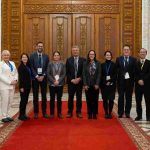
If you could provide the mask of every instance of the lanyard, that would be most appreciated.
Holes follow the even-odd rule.
[[[8,64],[10,68],[11,72],[13,72],[13,66],[9,61]]]
[[[111,65],[111,64],[110,62],[108,66],[106,63],[106,76],[108,76]]]

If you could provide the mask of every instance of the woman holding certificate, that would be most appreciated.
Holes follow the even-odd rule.
[[[55,99],[55,95],[57,95],[57,110],[58,118],[62,119],[63,118],[62,114],[61,110],[62,112],[62,102],[61,98],[62,100],[63,87],[65,79],[66,70],[65,69],[65,65],[60,61],[61,59],[60,52],[56,51],[53,54],[53,61],[51,62],[49,62],[47,70],[47,75],[48,81],[50,92],[50,118],[54,118]]]
[[[111,115],[112,111],[115,97],[116,85],[116,69],[115,64],[116,63],[112,62],[112,53],[109,51],[107,51],[104,53],[105,61],[101,66],[102,66],[101,86],[100,84],[101,90],[101,92],[103,101],[103,105],[105,113],[105,118],[107,119],[111,119],[112,117],[112,113]]]

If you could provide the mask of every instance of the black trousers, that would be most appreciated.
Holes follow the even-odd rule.
[[[101,90],[102,97],[103,101],[103,107],[106,115],[107,114],[111,114],[112,113],[113,105],[114,105],[115,93],[116,86],[104,86],[106,87],[102,87]]]
[[[91,86],[90,86],[88,90],[85,90],[86,99],[87,105],[87,111],[89,115],[93,115],[92,114],[96,115],[98,111],[98,105],[99,93],[99,89],[97,90],[95,90],[95,88]]]
[[[126,115],[130,115],[130,113],[132,105],[132,96],[134,83],[133,80],[129,79],[125,80],[126,79],[122,79],[122,80],[118,82],[118,92],[119,96],[118,101],[118,115],[123,115],[125,113]]]
[[[29,92],[30,94],[30,89],[24,89],[24,92],[20,92],[20,96],[21,100],[20,99],[19,113],[20,118],[21,116],[25,116],[26,114],[26,107],[28,102]]]
[[[63,86],[59,86],[55,87],[53,86],[49,86],[50,92],[50,114],[54,115],[52,114],[54,114],[55,102],[55,96],[57,96],[57,113],[60,114],[61,114],[62,110],[62,98],[63,90]]]
[[[41,90],[42,102],[42,111],[43,115],[46,114],[46,108],[47,100],[46,96],[47,88],[47,80],[45,77],[44,80],[41,82],[37,81],[36,79],[32,81],[33,98],[34,112],[35,113],[39,113],[39,93],[38,95],[39,91],[39,86]]]
[[[137,85],[135,86],[135,90],[136,104],[136,108],[137,116],[142,118],[142,98],[144,94],[144,96],[146,107],[146,118],[149,119],[150,119],[150,98],[149,91],[149,87],[145,88],[147,87]]]
[[[72,115],[74,106],[74,100],[73,102],[74,98],[75,92],[76,94],[76,111],[77,115],[79,113],[81,113],[82,105],[82,91],[83,85],[79,83],[80,84],[75,85],[71,83],[69,83],[68,86],[68,97],[69,95],[68,100],[68,113],[71,113]]]

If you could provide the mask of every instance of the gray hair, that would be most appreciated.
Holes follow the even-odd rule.
[[[3,50],[1,54],[3,56],[5,54],[9,54],[10,56],[10,51],[8,50]]]

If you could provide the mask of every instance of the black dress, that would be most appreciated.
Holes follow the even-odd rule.
[[[116,68],[115,63],[109,60],[107,60],[103,63],[102,64],[102,72],[101,83],[100,88],[101,86],[101,92],[103,101],[103,105],[105,113],[105,117],[107,118],[111,117],[111,115],[114,103],[116,87]]]

